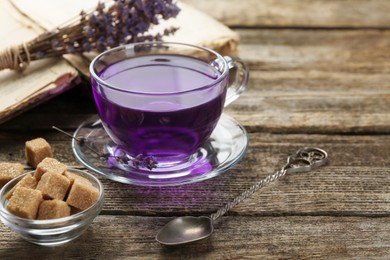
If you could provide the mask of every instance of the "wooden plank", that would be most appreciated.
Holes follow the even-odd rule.
[[[153,239],[157,232],[171,218],[146,218],[127,216],[108,216],[102,215],[97,217],[88,230],[76,240],[68,244],[54,249],[35,246],[24,241],[11,232],[2,225],[0,227],[0,255],[1,259],[30,257],[35,258],[47,258],[118,259],[124,258],[145,259],[159,258],[180,259],[203,259],[276,258],[334,258],[373,258],[386,259],[390,250],[390,218],[330,217],[301,216],[291,217],[225,217],[215,225],[215,232],[211,238],[196,243],[174,247],[166,247],[160,245]]]
[[[388,14],[390,11],[390,2],[385,0],[376,0],[372,1],[358,0],[321,0],[317,1],[305,0],[296,0],[282,1],[264,0],[260,1],[256,0],[215,0],[211,1],[205,0],[183,0],[183,2],[190,4],[225,24],[230,26],[277,27],[299,27],[346,28],[360,28],[364,27],[383,28],[389,28],[390,18]]]
[[[251,132],[298,133],[390,133],[390,127],[390,83],[390,31],[365,30],[256,30],[241,29],[237,30],[242,38],[241,57],[250,65],[251,73],[248,89],[242,96],[226,109],[227,113],[233,116]],[[25,117],[20,117],[0,127],[2,129],[15,129],[20,128],[47,129],[53,125],[64,128],[73,129],[96,111],[88,87],[82,90],[71,92],[75,97],[74,103],[69,97],[57,99],[42,108],[34,110]]]
[[[294,72],[298,69],[305,69],[309,72],[316,69],[320,69],[328,72],[333,71],[356,73],[364,75],[368,75],[372,73],[383,73],[388,72],[388,63],[390,43],[389,38],[390,30],[331,30],[325,29],[321,30],[297,29],[280,29],[276,30],[268,29],[255,30],[251,29],[236,29],[241,38],[240,56],[246,60],[252,69],[266,71],[281,69]]]
[[[390,174],[390,171],[385,168],[357,167],[327,167],[326,169],[311,173],[288,176],[261,191],[254,194],[231,211],[227,215],[252,216],[307,215],[358,216],[390,216],[389,193],[390,178],[386,177]],[[214,212],[226,202],[230,201],[258,180],[265,177],[268,172],[262,170],[254,171],[254,174],[249,174],[248,169],[243,166],[230,171],[229,174],[201,183],[171,188],[150,188],[127,186],[114,183],[106,186],[107,199],[104,209],[106,214],[126,214],[152,216],[186,215],[190,210],[192,215],[208,215]]]
[[[249,133],[249,148],[244,160],[243,164],[251,164],[256,168],[256,165],[265,163],[271,168],[263,169],[271,172],[284,163],[287,155],[294,152],[301,147],[310,146],[317,146],[322,147],[330,152],[332,166],[390,167],[390,150],[388,149],[390,142],[390,137],[386,135],[322,135],[290,134],[269,134],[261,133]],[[54,150],[54,155],[68,164],[76,164],[71,149],[71,142],[70,138],[54,130],[40,131],[34,131],[29,129],[16,132],[0,131],[0,161],[9,160],[12,153],[12,161],[24,161],[24,143],[28,140],[40,136],[48,140],[51,144]],[[265,158],[274,158],[268,162]],[[253,169],[248,165],[248,171]]]
[[[304,133],[390,133],[390,109],[390,73],[390,31],[365,30],[254,30],[241,29],[237,30],[242,38],[241,57],[250,65],[251,73],[248,89],[242,96],[226,109],[227,113],[233,116],[251,132]],[[95,111],[92,98],[87,94],[91,90],[85,89],[81,95],[78,90],[70,93],[76,97],[74,103],[69,97],[57,99],[42,108],[34,110],[25,117],[20,117],[0,127],[2,129],[32,128],[47,129],[53,124],[63,128],[71,129],[75,128]]]
[[[251,68],[251,80],[247,92],[225,111],[245,125],[250,134],[250,146],[244,159],[235,167],[222,175],[203,182],[175,187],[155,188],[139,187],[112,182],[99,176],[105,187],[106,200],[103,210],[83,236],[71,243],[54,249],[35,246],[24,241],[4,226],[0,224],[0,259],[17,258],[63,258],[98,259],[125,258],[144,259],[159,258],[232,259],[249,258],[261,259],[290,258],[296,259],[329,258],[387,259],[390,251],[390,155],[389,116],[390,86],[389,82],[390,32],[386,30],[265,30],[238,29],[242,40],[241,55]],[[55,157],[69,165],[84,169],[75,159],[71,151],[69,138],[50,129],[53,123],[71,132],[86,118],[96,112],[88,89],[75,89],[0,126],[0,161],[24,161],[23,145],[26,140],[39,136],[46,138],[53,146]],[[154,241],[155,233],[174,216],[210,214],[239,194],[255,182],[280,168],[285,162],[287,156],[303,146],[320,146],[330,153],[330,165],[309,173],[288,175],[244,201],[216,223],[216,233],[208,240],[180,247],[163,247]],[[373,14],[383,21],[385,11],[369,9],[379,3],[386,10],[385,1],[299,1],[292,0],[290,8],[300,8],[302,16],[315,5],[324,13],[311,25],[293,24],[287,25],[307,27],[316,26],[327,27],[340,26],[340,20],[355,21],[362,27],[375,27]],[[318,24],[332,5],[339,6],[351,4],[338,18],[332,18],[336,24]],[[353,14],[363,6],[367,11],[361,21],[354,20]],[[265,0],[256,3],[283,6],[288,4]],[[226,4],[237,3],[244,7],[243,2],[228,0]],[[223,2],[215,0],[208,3],[209,5]],[[252,19],[250,13],[241,20]],[[237,8],[237,13],[242,17],[241,9]],[[344,27],[359,26],[352,23]],[[252,24],[254,26],[280,26]]]
[[[329,151],[330,161],[329,165],[312,172],[286,176],[276,183],[255,194],[236,208],[232,210],[231,215],[265,216],[274,215],[293,215],[297,214],[310,215],[390,216],[390,163],[389,136],[285,135],[276,135],[257,133],[251,133],[250,138],[250,147],[244,159],[233,169],[217,177],[203,182],[175,187],[140,187],[113,182],[102,178],[106,192],[106,199],[104,209],[105,214],[130,214],[146,216],[166,216],[186,214],[190,211],[196,214],[210,214],[261,179],[281,168],[287,157],[301,147],[310,146],[317,146]],[[0,141],[0,161],[25,161],[23,149],[24,141],[33,136],[32,131],[24,135],[26,139],[22,139],[20,134],[2,134]],[[81,166],[75,159],[71,150],[70,138],[55,132],[41,132],[41,136],[45,137],[51,144],[56,158],[70,166]]]
[[[242,41],[240,53],[242,58],[247,61],[251,69],[250,83],[246,92],[226,110],[247,127],[249,131],[263,131],[289,133],[295,132],[306,133],[389,133],[390,109],[388,105],[390,101],[389,55],[390,51],[390,31],[364,30],[353,31],[313,30],[239,30]]]
[[[284,138],[283,136],[269,136],[257,139],[259,135],[250,135],[251,146],[244,160],[236,167],[223,175],[204,182],[172,188],[160,188],[128,187],[121,184],[113,183],[107,186],[106,192],[110,200],[106,203],[105,210],[111,211],[116,210],[133,213],[149,215],[164,214],[185,214],[189,209],[200,214],[209,214],[256,182],[277,170],[285,162],[286,154],[292,153],[297,149],[285,144],[292,143],[299,147],[314,145],[325,148],[329,151],[331,160],[329,165],[314,172],[287,176],[271,186],[256,194],[233,210],[231,214],[260,214],[322,214],[351,215],[390,215],[389,198],[389,186],[390,182],[387,159],[389,155],[388,145],[390,140],[388,138],[368,139],[364,137],[362,139],[350,137],[318,137],[307,138],[300,136]]]

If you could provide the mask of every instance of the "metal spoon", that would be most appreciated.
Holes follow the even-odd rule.
[[[156,239],[159,243],[166,245],[176,245],[188,243],[200,240],[209,237],[213,231],[213,223],[232,208],[258,190],[288,173],[307,172],[315,168],[326,164],[328,160],[327,152],[319,148],[306,147],[299,150],[294,154],[288,157],[287,162],[282,168],[282,169],[260,181],[255,184],[238,196],[232,201],[226,204],[217,211],[209,216],[202,216],[198,217],[186,216],[176,218],[165,225],[157,234]]]

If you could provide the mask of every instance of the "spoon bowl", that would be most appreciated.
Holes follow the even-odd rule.
[[[172,220],[163,227],[156,236],[156,240],[160,243],[166,245],[175,245],[188,243],[203,239],[208,237],[212,234],[213,230],[212,220],[206,216],[195,217],[189,216],[183,216]]]

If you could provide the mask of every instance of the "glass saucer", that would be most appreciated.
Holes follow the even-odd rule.
[[[214,177],[228,170],[242,159],[248,146],[248,137],[246,131],[243,126],[231,117],[223,113],[217,125],[217,126],[204,146],[200,148],[190,161],[180,167],[160,170],[158,166],[152,170],[136,167],[126,161],[121,160],[117,160],[113,157],[124,154],[108,136],[103,127],[98,116],[94,116],[81,124],[75,132],[73,136],[82,142],[72,139],[72,149],[77,159],[84,165],[91,170],[104,176],[107,178],[118,182],[143,186],[169,186],[185,184],[201,181]],[[95,151],[91,151],[87,146],[91,147]],[[96,153],[107,155],[105,156],[100,156]]]

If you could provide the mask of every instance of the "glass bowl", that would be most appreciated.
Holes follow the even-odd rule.
[[[104,197],[104,191],[102,183],[94,176],[88,172],[75,169],[68,168],[67,171],[77,174],[89,180],[99,191],[99,195],[97,201],[90,207],[82,211],[67,217],[45,220],[37,220],[22,218],[14,215],[6,210],[6,206],[8,202],[5,196],[16,184],[21,179],[28,174],[34,174],[34,171],[23,174],[15,178],[6,184],[0,191],[0,219],[5,225],[29,242],[40,245],[47,246],[54,246],[61,245],[73,240],[81,235],[89,226],[102,209]]]

